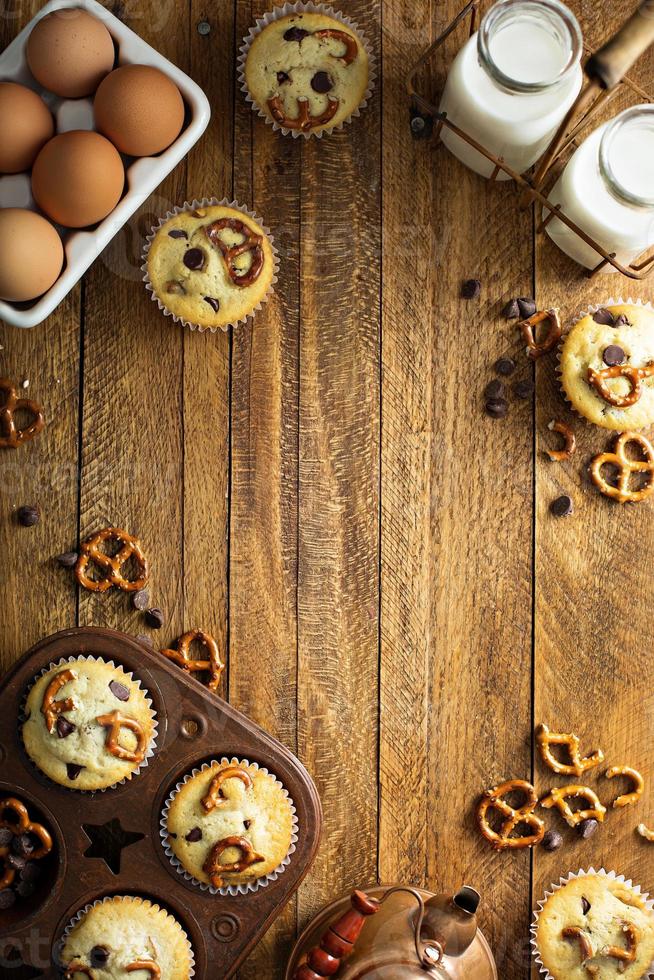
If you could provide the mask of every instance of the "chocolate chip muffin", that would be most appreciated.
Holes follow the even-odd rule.
[[[83,913],[66,937],[61,957],[68,980],[81,980],[85,977],[100,977],[104,980],[120,980],[133,974],[166,980],[188,980],[193,974],[193,955],[188,937],[174,917],[157,905],[139,897],[116,896],[97,903]]]
[[[150,751],[155,732],[155,716],[148,698],[138,683],[120,667],[98,660],[81,658],[53,667],[36,681],[27,697],[22,736],[27,753],[38,768],[56,783],[69,788],[90,791],[108,788],[136,773]]]
[[[251,764],[225,761],[215,762],[190,776],[175,794],[169,807],[167,818],[168,844],[183,869],[199,882],[219,888],[234,884],[251,882],[264,877],[281,865],[291,846],[293,829],[293,814],[290,801],[284,789],[274,777]]]
[[[654,916],[634,889],[604,875],[588,874],[570,880],[547,898],[539,915],[536,930],[536,943],[543,965],[554,980],[587,980],[591,974],[599,980],[638,980],[648,975],[654,956]]]
[[[560,356],[560,378],[565,395],[577,412],[596,425],[613,430],[638,430],[654,424],[654,311],[637,305],[622,304],[599,309],[577,321],[565,339]]]
[[[272,246],[264,230],[256,221],[240,210],[222,205],[212,205],[178,213],[165,222],[157,231],[148,250],[146,265],[150,288],[163,307],[172,314],[186,322],[201,328],[224,328],[241,320],[257,308],[266,296],[274,278],[275,262]]]
[[[340,20],[322,13],[293,13],[274,20],[256,34],[248,50],[243,71],[246,87],[257,108],[286,132],[316,134],[333,129],[347,120],[363,101],[367,90],[369,77],[369,59],[361,38]]]

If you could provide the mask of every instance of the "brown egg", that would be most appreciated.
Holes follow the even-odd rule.
[[[0,298],[8,301],[19,302],[35,299],[50,289],[61,273],[64,259],[64,250],[60,237],[52,224],[41,216],[28,210],[13,208],[0,209]]]
[[[113,67],[115,59],[115,49],[111,35],[103,23],[82,9],[74,8],[53,12],[39,21],[28,38],[26,52],[29,67],[35,79],[46,89],[64,98],[78,98],[90,95],[96,90],[101,80]]]
[[[25,86],[10,82],[0,82],[0,132],[2,136],[0,143],[0,173],[11,174],[29,170],[43,145],[54,135],[54,122],[52,114],[40,96]]]
[[[124,168],[120,155],[110,142],[97,133],[77,130],[58,135],[45,145],[35,162],[32,173],[32,192],[38,206],[56,223],[73,228],[80,228],[95,224],[105,218],[117,205],[123,193],[125,178]]]
[[[178,88],[167,75],[157,69],[142,65],[126,65],[115,70],[105,78],[98,89],[94,104],[95,117],[98,130],[103,133],[125,154],[140,157],[154,155],[166,149],[179,135],[184,121],[184,103]]]

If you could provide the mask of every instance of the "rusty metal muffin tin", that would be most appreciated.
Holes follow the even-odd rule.
[[[17,902],[10,910],[0,912],[0,951],[17,950],[23,962],[55,978],[56,945],[70,919],[88,903],[111,894],[137,894],[168,908],[185,929],[194,948],[196,979],[230,977],[297,889],[312,863],[319,841],[322,816],[319,798],[310,776],[289,750],[198,682],[133,637],[106,628],[78,628],[61,632],[39,642],[13,667],[0,684],[0,792],[18,796],[45,821],[54,836],[55,848],[48,871],[31,899]],[[282,781],[296,806],[299,839],[287,869],[274,881],[250,894],[231,896],[210,895],[185,880],[171,864],[164,851],[158,828],[163,803],[178,781],[199,763],[221,756],[245,758],[264,766]],[[45,667],[62,659],[92,654],[122,666],[138,679],[151,697],[158,721],[157,746],[148,766],[128,782],[103,792],[84,793],[57,786],[41,774],[26,755],[20,733],[20,712],[26,690]],[[101,826],[117,817],[124,831],[142,834],[144,838],[122,849],[119,874],[114,874],[102,858],[84,856],[91,843],[82,824]]]

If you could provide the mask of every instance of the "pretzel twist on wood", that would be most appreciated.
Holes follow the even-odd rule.
[[[102,530],[91,536],[81,545],[80,554],[75,567],[75,573],[78,583],[88,590],[102,593],[115,586],[122,591],[131,592],[142,590],[147,582],[149,571],[148,560],[144,554],[139,540],[122,529],[110,527]],[[123,565],[130,559],[134,560],[138,569],[138,576],[134,579],[127,579],[122,572]],[[115,541],[122,545],[115,555],[108,555],[101,547],[108,541]],[[92,579],[88,573],[88,568],[91,563],[105,572],[100,579]]]
[[[0,448],[15,448],[32,439],[41,432],[45,425],[45,419],[42,406],[31,399],[20,398],[17,389],[10,380],[3,377],[0,381]],[[23,429],[17,427],[15,416],[20,409],[29,412],[33,417],[33,421]]]
[[[562,335],[562,327],[558,308],[536,312],[532,316],[518,324],[518,328],[520,329],[527,344],[527,354],[531,358],[536,360],[554,348]],[[548,322],[547,333],[540,342],[536,342],[534,331],[536,326],[547,319]]]
[[[625,365],[613,365],[597,371],[591,368],[588,369],[588,381],[603,400],[614,407],[627,408],[638,402],[642,394],[642,380],[654,375],[654,361],[641,368]],[[628,381],[630,388],[626,394],[621,395],[612,390],[606,382],[619,377],[624,378]]]
[[[212,887],[219,888],[223,885],[223,874],[228,873],[241,873],[253,864],[264,861],[265,857],[255,852],[251,843],[247,838],[239,836],[229,836],[215,844],[209,854],[203,866],[204,872],[209,876]],[[242,856],[240,860],[222,865],[219,860],[224,851],[232,847],[240,850]]]
[[[239,779],[244,785],[246,790],[252,788],[252,780],[250,774],[243,768],[236,766],[232,766],[221,770],[213,777],[207,794],[202,800],[202,806],[206,812],[210,812],[215,809],[224,806],[227,801],[222,792],[222,787],[223,783],[230,779]]]
[[[74,710],[75,706],[74,698],[70,697],[57,701],[56,696],[64,686],[77,678],[77,673],[71,669],[65,669],[54,676],[48,685],[44,693],[41,709],[48,732],[54,735],[58,718],[61,714]]]
[[[516,849],[535,845],[542,840],[545,830],[543,821],[533,812],[539,801],[533,785],[523,780],[509,780],[494,788],[486,790],[479,801],[476,812],[477,820],[481,833],[497,850],[506,849]],[[526,795],[526,802],[519,808],[513,807],[505,801],[504,797],[516,790]],[[489,813],[493,810],[498,811],[505,819],[498,833],[489,824]],[[532,830],[531,834],[519,837],[511,837],[512,832],[521,824],[529,826]]]
[[[584,772],[601,764],[604,760],[604,753],[599,749],[587,757],[582,757],[580,751],[580,738],[572,733],[552,733],[546,724],[540,724],[536,730],[536,742],[543,762],[553,771],[558,774],[580,777]],[[551,750],[551,745],[564,745],[568,748],[570,763],[563,763],[555,757]]]
[[[592,480],[601,493],[614,499],[621,503],[638,502],[646,498],[654,489],[654,448],[648,439],[638,432],[626,431],[617,436],[612,452],[606,451],[593,457],[590,466],[590,472]],[[638,490],[632,490],[629,485],[632,473],[648,473],[647,483]],[[616,467],[618,472],[617,485],[608,482],[601,471],[606,464]],[[645,458],[641,460],[628,458],[626,450],[630,442],[637,444]]]
[[[225,667],[217,642],[212,635],[200,629],[194,629],[182,635],[177,642],[177,649],[163,649],[161,653],[189,673],[209,673],[209,679],[206,686],[213,692],[218,690]],[[209,656],[209,660],[200,660],[191,658],[190,652],[192,644],[197,641],[204,646]]]
[[[573,827],[588,819],[594,819],[602,823],[606,813],[606,809],[592,789],[582,785],[572,784],[566,786],[553,788],[548,795],[541,800],[541,806],[548,809],[556,807],[569,825]],[[590,805],[587,809],[573,811],[567,801],[571,798],[578,798],[585,799]]]
[[[96,721],[102,726],[108,729],[105,742],[106,749],[116,758],[134,763],[141,763],[145,757],[148,741],[147,736],[140,722],[133,718],[123,715],[116,710],[110,713],[97,717]],[[126,728],[135,734],[137,741],[137,746],[133,751],[125,748],[119,744],[118,739],[122,728]]]
[[[638,771],[631,767],[625,766],[613,766],[606,770],[605,777],[608,779],[612,779],[618,776],[626,777],[632,781],[633,787],[631,791],[617,797],[612,804],[612,808],[621,808],[636,803],[642,795],[644,790],[644,780],[642,776]]]
[[[213,246],[219,249],[223,257],[228,274],[234,284],[242,287],[249,286],[257,280],[262,270],[264,263],[263,236],[257,232],[240,219],[226,217],[217,220],[205,227],[204,231],[208,239]],[[220,234],[225,228],[243,236],[244,240],[240,243],[229,246],[220,238]],[[247,252],[251,252],[251,264],[248,270],[240,273],[234,264],[237,257]]]
[[[564,441],[563,448],[556,450],[545,449],[546,454],[552,462],[562,461],[571,457],[576,450],[576,438],[574,433],[570,426],[559,420],[551,420],[548,425],[548,430],[559,433],[562,436]]]

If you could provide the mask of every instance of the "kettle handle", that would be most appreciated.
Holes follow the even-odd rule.
[[[331,977],[337,973],[344,958],[352,951],[367,918],[378,911],[380,904],[376,899],[370,898],[362,891],[356,890],[351,897],[351,908],[335,923],[330,926],[321,938],[319,945],[310,950],[305,961],[296,969],[292,980],[322,980],[322,978]]]

